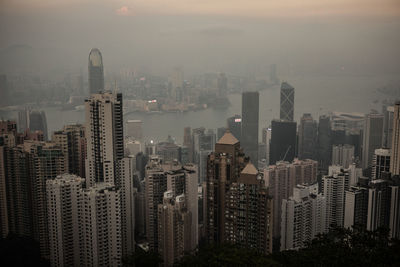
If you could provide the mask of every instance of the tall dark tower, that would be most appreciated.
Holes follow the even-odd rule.
[[[104,77],[103,64],[101,52],[96,48],[94,48],[90,51],[88,63],[89,83],[89,92],[90,94],[99,93],[99,91],[103,91],[104,89]]]
[[[227,119],[227,127],[234,136],[234,137],[240,141],[241,139],[241,138],[242,119],[240,115],[236,115]]]
[[[250,156],[250,160],[257,168],[258,164],[258,141],[259,119],[259,92],[244,92],[242,95],[242,123],[241,140],[244,151],[246,155]]]
[[[280,120],[273,120],[272,123],[271,144],[270,149],[270,165],[275,165],[277,161],[287,161],[292,162],[295,157],[296,137],[296,122],[292,122]]]
[[[294,117],[294,89],[291,85],[286,82],[282,82],[281,86],[280,103],[280,119],[285,121],[289,121],[292,122]]]

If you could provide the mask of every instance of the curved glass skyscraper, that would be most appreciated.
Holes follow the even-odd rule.
[[[103,64],[101,52],[97,48],[93,48],[90,52],[88,61],[89,83],[89,92],[90,94],[97,93],[104,90],[104,79]]]

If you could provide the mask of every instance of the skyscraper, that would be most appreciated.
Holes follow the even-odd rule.
[[[282,82],[281,86],[280,101],[280,119],[286,121],[292,122],[294,119],[294,88],[290,84],[286,82]]]
[[[280,244],[279,246],[281,231],[281,215],[282,199],[289,199],[293,194],[293,188],[298,184],[314,184],[317,180],[317,162],[312,160],[296,160],[291,163],[284,161],[280,161],[273,165],[268,166],[264,171],[264,178],[269,191],[270,196],[273,197],[273,228],[274,250],[279,250]]]
[[[98,93],[104,90],[104,77],[103,64],[102,55],[98,48],[93,48],[90,52],[88,62],[89,84],[89,94],[93,94]]]
[[[281,243],[280,250],[294,249],[298,249],[303,247],[314,238],[318,234],[325,233],[327,229],[325,223],[325,215],[326,202],[322,194],[318,194],[318,184],[308,186],[298,185],[294,188],[293,197],[289,197],[289,199],[283,199],[282,204],[281,235]]]
[[[205,238],[208,243],[222,243],[227,242],[236,244],[242,246],[250,247],[263,253],[271,252],[272,246],[272,230],[271,226],[272,222],[272,202],[268,194],[261,176],[253,164],[249,163],[242,150],[239,142],[229,131],[215,144],[215,152],[211,153],[208,158],[204,216],[205,228]]]
[[[400,101],[399,101],[395,103],[394,109],[393,124],[393,128],[391,152],[391,163],[390,172],[394,175],[400,175]]]
[[[172,191],[166,191],[164,194],[163,203],[158,205],[158,250],[163,260],[164,266],[171,266],[179,259],[184,256],[185,252],[189,252],[192,250],[191,239],[191,232],[195,229],[192,229],[192,216],[191,211],[187,209],[186,205],[187,205],[184,194],[175,197]]]
[[[379,179],[370,181],[369,186],[368,206],[367,225],[367,230],[372,231],[376,230],[380,227],[389,227],[390,211],[390,204],[391,200],[390,195],[391,191],[389,187],[389,181],[382,179]]]
[[[392,106],[388,106],[384,105],[383,113],[384,115],[384,123],[383,138],[383,142],[382,147],[386,148],[390,148],[392,143],[393,128],[394,122],[393,123],[394,115],[394,105]]]
[[[345,192],[349,187],[349,174],[341,171],[340,166],[337,170],[330,167],[329,174],[322,178],[322,189],[323,195],[326,200],[326,226],[330,229],[333,227],[342,227],[344,222],[345,196]]]
[[[97,183],[90,188],[84,190],[82,194],[82,198],[80,207],[81,211],[81,219],[80,221],[82,234],[81,255],[82,266],[121,266],[121,259],[123,255],[123,249],[121,217],[121,195],[118,189],[113,185],[106,183]]]
[[[382,172],[389,172],[390,168],[390,153],[391,155],[390,149],[386,149],[380,148],[382,149],[376,149],[374,154],[373,157],[371,175],[371,179],[376,180],[374,179],[379,179],[383,178],[382,176]]]
[[[259,120],[259,92],[242,92],[242,120],[241,141],[243,149],[246,155],[250,156],[250,160],[257,168],[258,164],[258,142]]]
[[[298,155],[299,159],[316,159],[317,139],[317,123],[312,117],[310,113],[304,113],[300,121],[299,130]]]
[[[51,140],[61,147],[62,150],[65,157],[66,169],[69,174],[74,174],[80,177],[85,178],[85,169],[86,147],[85,130],[84,126],[79,124],[73,125],[66,125],[63,130],[54,132]]]
[[[183,166],[177,162],[167,162],[164,165],[158,157],[151,157],[146,167],[145,194],[146,234],[150,249],[155,251],[159,251],[159,226],[158,209],[159,205],[163,204],[164,194],[167,191],[171,191],[174,198],[180,195],[184,194],[186,207],[191,214],[191,234],[187,236],[190,237],[190,250],[193,250],[197,246],[198,242],[197,234],[198,214],[197,189],[197,181],[198,177],[197,167],[193,164],[188,164]]]
[[[91,225],[86,226],[81,224],[81,214],[82,210],[80,210],[82,194],[82,190],[84,179],[74,175],[66,174],[58,176],[54,179],[47,180],[46,184],[47,202],[47,209],[51,216],[48,216],[49,234],[50,260],[51,266],[82,266],[81,253],[83,236],[81,227],[91,227]]]
[[[324,115],[319,117],[318,130],[318,149],[317,147],[318,152],[319,166],[322,170],[327,170],[330,164],[331,164],[332,148],[332,141],[331,137],[332,133],[331,128],[331,121],[329,116]]]
[[[383,135],[383,115],[379,114],[372,113],[365,116],[365,120],[363,136],[362,163],[362,169],[366,169],[371,167],[374,153],[376,149],[381,148]]]
[[[44,135],[45,140],[48,140],[48,136],[47,123],[46,115],[44,111],[40,111],[34,110],[30,112],[29,117],[29,129],[32,131],[42,131]]]
[[[227,127],[232,134],[236,139],[240,141],[241,139],[242,120],[242,118],[240,115],[236,115],[227,119]]]
[[[332,165],[338,165],[343,167],[344,168],[348,168],[350,164],[354,162],[354,146],[350,145],[333,145],[332,152]]]
[[[267,127],[269,128],[263,128],[262,131],[262,143],[265,144],[265,150],[266,154],[265,155],[266,165],[267,167],[270,163],[270,157],[271,137],[272,131],[271,127]]]
[[[120,216],[122,239],[122,254],[126,255],[134,251],[134,219],[132,213],[134,207],[133,198],[133,183],[132,179],[135,166],[134,158],[124,158],[122,99],[122,94],[118,93],[104,92],[97,94],[92,94],[89,98],[85,100],[85,109],[86,123],[85,132],[87,145],[87,149],[85,165],[86,173],[86,186],[89,188],[98,183],[105,183],[118,187],[119,201],[119,206],[121,209],[117,215]]]
[[[270,154],[270,164],[272,165],[279,161],[287,161],[291,162],[295,158],[296,138],[296,122],[276,120],[273,120],[272,122]]]
[[[368,203],[368,188],[352,186],[345,192],[345,196],[344,225],[342,225],[346,228],[350,228],[354,226],[360,226],[366,228],[367,219]]]
[[[93,185],[97,182],[105,182],[114,184],[116,162],[124,157],[123,139],[122,94],[117,94],[106,92],[99,94],[92,94],[89,98],[85,100],[86,117],[85,132],[87,144],[86,175],[86,182],[89,187]]]
[[[389,187],[391,197],[390,200],[390,216],[389,221],[390,237],[399,239],[400,237],[400,178],[399,176],[395,176],[393,177],[392,178],[392,183]]]

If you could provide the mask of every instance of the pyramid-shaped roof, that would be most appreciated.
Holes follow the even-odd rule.
[[[219,144],[227,144],[231,145],[235,144],[239,142],[234,136],[233,134],[228,131],[219,139],[220,140],[216,143]]]
[[[258,170],[255,167],[250,161],[242,171],[241,174],[249,174],[256,175],[258,174]]]

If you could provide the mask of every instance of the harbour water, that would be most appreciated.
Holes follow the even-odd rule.
[[[295,76],[287,80],[295,89],[295,121],[299,120],[303,113],[310,113],[317,121],[319,115],[326,114],[331,111],[358,112],[366,113],[373,109],[381,111],[381,101],[390,98],[375,90],[387,84],[400,81],[400,77],[396,76],[342,76],[331,76],[315,77]],[[180,113],[162,113],[155,114],[131,113],[123,118],[124,120],[133,119],[139,119],[143,121],[143,134],[147,140],[165,140],[169,134],[176,139],[179,144],[183,139],[183,128],[188,126],[193,128],[200,127],[215,129],[225,126],[227,118],[236,114],[241,114],[241,94],[232,94],[228,96],[231,103],[229,108],[223,110],[210,108],[203,110]],[[260,129],[269,126],[272,119],[279,118],[279,106],[280,96],[279,87],[277,86],[260,92],[260,104]],[[84,110],[62,110],[56,107],[45,108],[48,123],[49,137],[53,131],[61,129],[66,124],[84,122]],[[16,119],[16,112],[1,112],[1,116],[6,119]]]

